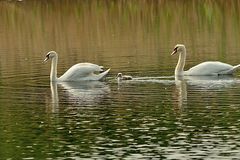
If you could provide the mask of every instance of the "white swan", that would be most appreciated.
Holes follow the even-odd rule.
[[[184,76],[182,75],[191,76],[204,76],[229,75],[233,74],[236,69],[240,67],[240,64],[235,66],[234,66],[224,63],[216,61],[209,61],[201,63],[193,67],[186,71],[183,70],[185,65],[186,54],[186,50],[185,46],[181,44],[177,44],[174,49],[171,55],[173,55],[177,53],[179,53],[179,57],[177,65],[175,69],[175,76]]]
[[[44,61],[45,62],[49,60],[50,59],[52,60],[51,65],[50,81],[57,81],[61,82],[66,81],[84,81],[101,80],[107,75],[110,70],[111,69],[105,70],[107,71],[102,72],[103,70],[102,69],[103,67],[95,64],[89,63],[79,63],[74,65],[69,69],[60,77],[58,79],[57,74],[57,69],[58,55],[55,51],[52,51],[48,52]],[[101,72],[103,73],[97,74],[95,74],[95,72]]]

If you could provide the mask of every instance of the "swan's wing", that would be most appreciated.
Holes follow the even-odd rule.
[[[73,66],[62,75],[59,79],[61,80],[70,81],[79,80],[89,76],[94,75],[94,72],[99,72],[103,71],[103,67],[95,64],[89,63],[78,63],[80,64],[76,64]]]
[[[84,68],[84,72],[89,73],[99,72],[103,71],[103,66],[95,65],[97,64],[87,63],[79,63],[75,65],[72,67],[77,66],[78,68],[82,68],[80,69]]]
[[[191,68],[187,71],[184,73],[187,75],[215,75],[223,73],[232,69],[233,67],[233,66],[228,64],[216,61],[207,61],[209,62],[204,62],[197,65]]]

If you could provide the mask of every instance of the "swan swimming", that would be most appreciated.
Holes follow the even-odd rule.
[[[209,76],[228,75],[232,75],[236,69],[240,68],[240,64],[239,64],[235,66],[217,61],[207,61],[199,64],[193,67],[186,71],[183,70],[185,65],[186,55],[186,49],[184,45],[182,44],[177,44],[174,49],[171,55],[173,55],[177,53],[179,53],[179,57],[177,65],[175,69],[175,76],[184,76],[182,75],[191,76]]]
[[[123,80],[132,80],[133,79],[132,76],[126,75],[122,75],[122,73],[118,73],[117,76],[118,83],[119,82]]]
[[[69,69],[60,77],[58,79],[57,74],[57,69],[58,55],[55,51],[52,51],[48,52],[44,61],[45,62],[47,62],[50,58],[51,60],[51,66],[50,81],[56,81],[60,82],[67,81],[96,81],[101,80],[107,75],[110,70],[110,69],[107,70],[103,72],[102,66],[99,66],[95,64],[89,63],[79,63],[74,65]],[[97,72],[101,72],[103,73],[96,74],[94,73]]]

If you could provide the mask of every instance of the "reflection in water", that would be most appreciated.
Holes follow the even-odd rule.
[[[240,83],[239,79],[230,75],[225,75],[223,76],[185,76],[184,78],[188,84],[193,86],[198,87],[201,89],[217,89],[222,90],[222,89],[231,87],[233,84]]]
[[[0,8],[2,12],[0,18],[3,25],[0,26],[0,48],[5,53],[1,53],[3,61],[1,65],[13,73],[17,67],[24,71],[35,66],[26,67],[15,62],[16,57],[32,59],[36,59],[48,50],[57,50],[61,55],[62,59],[69,59],[64,62],[66,66],[70,66],[75,61],[83,58],[107,66],[111,66],[112,71],[127,71],[129,67],[133,71],[145,71],[146,75],[150,70],[153,71],[150,75],[156,74],[157,71],[168,73],[169,66],[169,62],[173,60],[169,55],[170,50],[175,43],[182,42],[189,48],[189,54],[188,58],[192,60],[189,65],[195,61],[199,62],[205,58],[209,58],[209,53],[211,53],[211,59],[217,59],[220,61],[224,61],[228,60],[229,63],[236,64],[238,55],[235,50],[239,49],[239,18],[239,5],[238,1],[207,1],[203,3],[200,1],[170,1],[165,0],[157,1],[71,1],[38,1],[25,1],[22,3],[16,3],[8,1],[4,1],[0,3]],[[109,57],[115,57],[108,61],[103,60]],[[3,76],[10,73],[3,70]],[[64,72],[63,67],[58,70]],[[47,69],[43,73],[48,74]],[[198,53],[202,53],[199,57]]]
[[[1,18],[0,33],[0,65],[1,71],[0,118],[1,122],[0,127],[0,151],[1,159],[57,159],[79,159],[83,158],[90,159],[200,159],[239,159],[240,139],[239,133],[240,123],[239,119],[240,89],[239,80],[232,77],[228,79],[220,78],[210,80],[205,77],[186,77],[182,80],[162,77],[158,78],[149,76],[157,76],[170,75],[174,73],[176,59],[169,55],[174,45],[178,43],[184,43],[188,49],[187,68],[206,60],[217,60],[234,64],[238,64],[240,57],[239,51],[240,47],[240,2],[235,0],[221,1],[208,0],[204,1],[171,1],[165,0],[143,1],[85,1],[53,0],[49,1],[25,0],[18,2],[11,0],[0,1]],[[112,86],[111,99],[107,99],[110,91],[107,84],[94,85],[65,83],[61,84],[51,84],[52,98],[44,91],[49,90],[48,70],[46,65],[42,65],[43,54],[50,50],[55,50],[61,53],[61,61],[57,72],[62,73],[74,63],[87,61],[112,67],[112,76],[120,71],[145,78],[121,83],[121,91],[116,91],[116,82],[107,82]],[[182,105],[181,116],[175,116],[174,99],[177,107]],[[46,114],[45,100],[52,100],[50,112]],[[79,107],[79,105],[94,105],[94,107]]]
[[[220,76],[170,76],[150,77],[141,77],[133,78],[132,80],[128,81],[123,81],[120,83],[118,83],[118,89],[121,89],[125,84],[129,84],[144,83],[144,84],[157,83],[167,86],[171,86],[175,84],[176,94],[173,95],[177,98],[177,103],[178,109],[183,109],[183,106],[187,104],[188,94],[188,89],[193,90],[197,90],[196,94],[201,94],[202,91],[216,90],[221,91],[219,90],[224,90],[236,84],[240,83],[239,79],[233,76],[229,75],[224,75]],[[174,77],[175,79],[172,78]]]
[[[58,93],[57,86],[57,82],[50,82],[51,94],[52,101],[51,106],[52,104],[51,108],[51,112],[53,113],[57,113],[59,109],[59,102]]]
[[[125,81],[123,82],[136,83],[159,83],[167,85],[172,84],[174,83],[174,79],[173,81],[174,76],[160,76],[156,77],[140,77],[134,78],[130,81]]]
[[[187,91],[187,87],[188,85],[190,89],[197,89],[198,91],[199,92],[205,90],[223,90],[227,88],[229,88],[233,85],[237,83],[240,83],[240,80],[230,75],[225,75],[223,76],[175,76],[175,82],[177,94],[178,105],[179,109],[182,109],[184,102],[187,103],[187,95],[188,89]]]
[[[187,85],[186,81],[183,76],[175,76],[175,82],[177,94],[178,108],[178,109],[182,109],[184,101],[185,102],[187,102]]]
[[[83,106],[93,106],[98,104],[102,101],[104,97],[110,93],[110,89],[108,85],[107,86],[104,82],[94,81],[89,81],[83,82],[85,81],[81,82],[62,82],[58,83],[56,82],[52,82],[50,83],[51,87],[52,101],[53,109],[52,107],[52,112],[57,112],[59,107],[58,87],[58,85],[61,89],[59,95],[61,95],[60,99],[61,103],[69,102],[69,101],[73,104],[75,104]]]

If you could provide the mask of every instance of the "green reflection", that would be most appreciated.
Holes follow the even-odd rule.
[[[19,159],[35,157],[35,159],[80,157],[110,159],[123,158],[169,158],[174,155],[199,159],[207,158],[212,159],[239,157],[239,97],[240,93],[238,79],[229,79],[230,83],[217,83],[200,84],[195,81],[181,81],[177,83],[171,78],[168,83],[164,81],[137,83],[123,83],[119,90],[114,78],[117,72],[129,73],[135,77],[140,76],[168,76],[173,74],[176,63],[176,59],[169,56],[176,43],[184,43],[188,49],[187,68],[206,60],[217,60],[226,62],[234,65],[239,63],[240,38],[239,33],[240,24],[239,17],[239,1],[207,0],[196,1],[154,0],[133,0],[129,1],[97,0],[84,1],[56,0],[41,1],[37,0],[9,1],[0,1],[0,79],[0,155],[2,159]],[[56,50],[61,56],[59,63],[59,75],[75,63],[87,61],[112,68],[112,73],[104,86],[110,88],[108,93],[92,101],[81,95],[73,96],[73,91],[82,91],[78,84],[69,88],[63,86],[49,85],[49,72],[50,68],[48,64],[42,64],[45,54],[48,50]],[[182,157],[172,157],[178,159]]]

